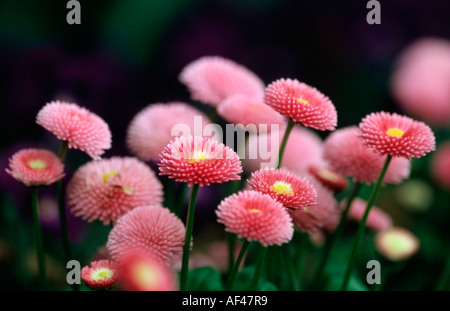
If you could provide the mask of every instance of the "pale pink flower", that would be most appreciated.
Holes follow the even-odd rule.
[[[237,234],[239,238],[244,238],[248,241],[257,241],[264,246],[274,245],[280,245],[289,242],[293,236],[293,229],[292,220],[283,205],[267,195],[259,192],[246,190],[230,196],[224,199],[219,205],[216,211],[218,222],[224,224],[226,231]]]
[[[99,159],[104,151],[111,148],[111,133],[108,125],[102,118],[86,109],[75,104],[57,101],[53,101],[45,105],[38,113],[36,118],[36,122],[47,130],[55,134],[58,139],[67,142],[69,148],[79,149],[85,152],[94,159]]]
[[[409,159],[412,157],[419,158],[432,151],[435,150],[435,137],[431,129],[425,123],[414,120],[408,117],[399,115],[395,113],[379,112],[375,113],[371,113],[362,120],[359,126],[360,132],[359,136],[362,140],[365,147],[372,148],[374,152],[384,155],[390,155],[393,157],[402,157]]]
[[[159,103],[150,105],[141,110],[133,119],[130,124],[127,131],[126,142],[128,149],[136,156],[145,161],[159,161],[159,155],[167,144],[175,137],[181,135],[187,136],[194,135],[194,131],[198,130],[202,131],[196,135],[202,136],[204,127],[211,123],[204,113],[185,103],[179,102],[171,102],[167,103]],[[177,126],[184,131],[189,130],[189,133],[179,133],[174,126]],[[195,125],[198,121],[197,130]]]
[[[403,108],[405,112],[432,125],[444,127],[450,127],[450,41],[442,38],[426,37],[418,40],[409,45],[400,55],[391,79],[391,90],[399,105]]]
[[[90,288],[96,290],[106,290],[111,288],[115,286],[119,279],[119,267],[115,262],[106,260],[102,260],[98,261],[90,262],[90,266],[85,266],[81,271],[81,278],[86,285]]]
[[[156,206],[142,206],[134,209],[120,218],[109,234],[107,244],[108,251],[114,260],[118,262],[122,261],[121,257],[128,252],[135,251],[144,252],[149,254],[153,254],[168,266],[173,265],[176,260],[181,256],[184,243],[185,233],[185,227],[181,220],[172,213],[166,207]]]
[[[266,169],[264,170],[260,170],[252,173],[251,178],[248,182],[251,188],[256,191],[269,195],[279,202],[283,204],[283,206],[292,209],[304,209],[317,203],[317,193],[312,185],[305,179],[297,176],[292,173],[285,170],[275,169]]]
[[[216,56],[204,56],[188,64],[182,71],[179,76],[180,82],[186,85],[191,95],[191,99],[215,106],[219,105],[225,99],[233,95],[241,94],[251,97],[255,97],[262,96],[264,89],[264,83],[258,76],[245,67],[231,60]]]
[[[450,141],[447,141],[438,146],[436,151],[433,155],[431,161],[431,173],[432,177],[437,184],[442,187],[446,189],[450,189]]]
[[[114,157],[109,159],[105,159],[98,161],[92,161],[80,167],[74,174],[67,187],[67,202],[73,214],[81,217],[89,222],[96,220],[102,221],[105,225],[115,221],[121,216],[138,206],[160,204],[163,198],[162,185],[152,170],[144,163],[135,158],[129,157]]]
[[[393,226],[393,224],[391,216],[376,206],[372,206],[369,212],[366,222],[366,227],[377,232],[389,229]],[[355,221],[359,223],[362,219],[365,212],[367,206],[367,202],[359,198],[355,198],[351,205],[347,216],[349,220]],[[343,209],[344,204],[340,205]]]
[[[212,183],[220,183],[240,179],[239,175],[242,171],[241,163],[237,154],[231,149],[223,144],[208,138],[199,136],[191,137],[186,137],[182,136],[176,138],[165,147],[161,155],[161,162],[159,163],[160,171],[160,175],[167,175],[171,178],[179,182],[188,182],[188,185],[198,184],[202,186]]]
[[[27,186],[36,186],[49,185],[60,179],[64,176],[64,166],[55,154],[45,149],[23,149],[13,154],[9,161],[9,166],[6,170],[7,173],[17,180],[23,183]]]
[[[336,130],[327,137],[324,144],[324,159],[338,172],[348,177],[351,177],[355,182],[371,184],[376,182],[380,174],[386,159],[386,155],[380,156],[371,149],[364,146],[362,141],[358,136],[360,132],[357,126],[352,126]],[[392,159],[384,178],[384,183],[398,184],[409,177],[411,168],[410,161],[402,157],[397,157]]]

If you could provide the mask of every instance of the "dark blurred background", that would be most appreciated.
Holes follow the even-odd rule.
[[[136,113],[150,103],[173,101],[191,102],[187,90],[178,80],[178,74],[186,64],[204,55],[220,55],[248,67],[263,79],[266,84],[281,77],[296,78],[316,87],[332,99],[338,111],[338,127],[356,124],[369,112],[384,110],[401,112],[389,92],[389,79],[398,53],[410,43],[421,37],[428,36],[450,39],[450,2],[446,0],[381,0],[381,25],[370,25],[366,23],[367,1],[293,0],[143,0],[81,1],[81,25],[66,24],[67,1],[31,1],[1,0],[0,5],[0,136],[0,184],[2,188],[2,228],[0,228],[0,261],[15,251],[14,243],[33,242],[26,234],[9,236],[10,232],[24,231],[21,219],[29,214],[5,208],[18,205],[20,211],[28,208],[26,188],[4,173],[8,157],[21,147],[41,147],[57,151],[58,143],[54,136],[35,124],[35,115],[45,103],[57,99],[75,102],[100,115],[110,126],[113,136],[113,146],[104,156],[129,155],[124,143],[127,126]],[[88,160],[83,153],[75,151],[69,155],[69,172]],[[12,288],[22,286],[12,273],[9,280]],[[84,224],[74,219],[74,237]],[[193,103],[207,113],[209,107]],[[7,283],[5,273],[2,288]]]

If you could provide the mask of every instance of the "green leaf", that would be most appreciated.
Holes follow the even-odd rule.
[[[224,289],[221,280],[221,276],[219,272],[210,267],[201,267],[189,271],[189,278],[188,289],[194,291],[221,291]]]
[[[238,273],[234,282],[232,290],[240,291],[244,291],[248,290],[252,282],[255,271],[255,267],[254,266],[250,266],[243,269],[239,272]],[[261,277],[259,284],[258,291],[276,291],[279,289],[272,283],[267,281],[262,278]]]

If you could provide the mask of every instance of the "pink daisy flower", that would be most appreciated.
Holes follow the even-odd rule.
[[[145,161],[153,160],[158,162],[160,153],[164,148],[175,136],[179,136],[181,133],[172,133],[172,129],[177,125],[186,126],[190,131],[189,135],[193,135],[196,130],[196,121],[199,125],[198,130],[202,131],[206,125],[211,123],[204,113],[185,103],[179,102],[171,102],[169,103],[161,103],[149,105],[138,113],[131,122],[128,128],[126,142],[129,150],[136,156]],[[202,136],[202,133],[197,134]]]
[[[246,190],[232,195],[224,199],[219,205],[216,211],[218,222],[224,224],[226,232],[231,232],[237,234],[239,238],[244,238],[249,241],[257,241],[264,246],[273,245],[280,245],[289,242],[293,236],[293,225],[290,217],[283,205],[267,195],[259,192]]]
[[[125,254],[121,262],[121,269],[120,288],[126,291],[173,291],[177,290],[176,280],[172,270],[161,262],[154,254],[146,252],[136,252],[130,252]]]
[[[180,82],[186,85],[191,94],[191,99],[215,106],[219,105],[225,99],[233,95],[240,94],[252,97],[261,97],[264,91],[264,84],[261,79],[247,68],[232,61],[218,56],[205,56],[194,61],[187,65],[182,71],[179,76]]]
[[[406,113],[435,126],[447,127],[450,126],[450,89],[449,85],[450,77],[450,41],[439,38],[428,37],[422,38],[414,42],[404,50],[398,58],[397,65],[392,75],[391,84],[391,89],[393,96],[397,99],[398,103]]]
[[[108,237],[107,246],[108,251],[114,260],[120,262],[123,255],[129,251],[137,251],[154,254],[165,264],[169,266],[173,264],[179,257],[182,253],[185,235],[185,227],[181,220],[172,213],[166,207],[156,206],[142,206],[134,209],[123,216],[119,219],[114,227],[110,232]]]
[[[74,148],[79,149],[85,152],[94,159],[99,159],[104,151],[111,148],[111,133],[107,123],[97,115],[78,105],[59,101],[53,101],[45,105],[38,113],[36,119],[37,124],[56,135],[57,139],[68,142],[68,148]]]
[[[385,257],[392,261],[400,261],[405,260],[413,256],[419,249],[420,245],[420,241],[414,234],[407,230],[403,228],[398,227],[394,227],[387,230],[378,233],[375,238],[375,243],[377,251]]]
[[[111,288],[116,285],[119,278],[119,271],[118,266],[115,262],[106,260],[97,261],[91,262],[90,266],[85,266],[81,271],[81,278],[86,285],[90,288],[96,290],[106,290]]]
[[[167,175],[171,178],[179,182],[188,182],[189,186],[196,184],[203,186],[212,183],[219,183],[226,182],[230,180],[239,180],[241,176],[237,175],[242,172],[241,163],[237,154],[230,148],[222,144],[208,138],[196,136],[191,137],[177,137],[168,145],[164,149],[161,155],[160,170],[160,175]]]
[[[323,159],[323,143],[321,139],[317,134],[310,130],[302,127],[295,126],[292,130],[286,145],[281,167],[293,172],[300,172],[307,171],[311,165],[325,166],[327,164]],[[252,172],[260,169],[269,168],[276,168],[278,161],[279,149],[284,133],[284,128],[279,131],[274,131],[270,133],[262,133],[258,135],[250,135],[247,144],[247,154],[244,163],[244,167],[247,172]]]
[[[368,217],[366,223],[366,227],[376,232],[386,230],[392,228],[393,224],[391,216],[376,206],[372,206],[369,212]],[[366,209],[367,202],[359,198],[355,198],[351,205],[347,216],[349,220],[355,221],[359,223],[362,219]],[[342,208],[343,208],[345,204],[342,204]]]
[[[286,207],[294,210],[299,209],[303,209],[309,206],[316,204],[317,200],[317,194],[313,186],[305,179],[297,176],[287,171],[278,169],[266,169],[264,170],[260,170],[252,173],[251,178],[248,182],[251,188],[256,191],[269,195],[274,199],[281,203]]]
[[[242,127],[256,133],[263,132],[271,132],[271,124],[277,124],[281,127],[285,126],[285,121],[282,116],[270,107],[264,104],[262,98],[254,98],[239,94],[237,95],[231,96],[226,99],[218,106],[217,111],[219,115],[229,122],[234,124],[238,124]]]
[[[393,157],[402,157],[409,159],[412,157],[418,158],[435,149],[435,137],[432,131],[427,125],[422,122],[414,120],[408,117],[399,115],[395,113],[379,112],[372,113],[363,119],[359,126],[360,130],[360,137],[363,141],[364,146],[373,149],[373,151],[382,155],[390,155]]]
[[[23,149],[13,154],[9,161],[9,166],[6,170],[7,173],[17,180],[23,183],[27,186],[34,186],[49,185],[60,179],[64,176],[64,166],[55,154],[45,149]]]
[[[317,192],[317,204],[311,206],[303,210],[287,210],[292,218],[294,225],[303,232],[308,232],[320,229],[328,231],[333,231],[337,226],[340,220],[341,214],[336,200],[332,191],[331,191],[312,177],[307,177],[307,178],[313,186]]]
[[[92,161],[80,167],[73,176],[67,187],[67,202],[70,207],[73,214],[81,217],[89,222],[96,220],[100,220],[106,225],[117,220],[121,216],[138,206],[158,204],[162,203],[163,197],[162,186],[155,174],[146,164],[134,158],[128,157],[114,157],[109,159],[105,159],[98,161]]]
[[[324,95],[315,88],[308,85],[297,80],[287,79],[280,79],[273,82],[266,88],[264,98],[265,103],[286,117],[291,119],[295,122],[298,122],[305,126],[320,130],[334,130],[337,124],[337,113],[335,108],[329,98]]]
[[[437,184],[446,189],[450,189],[450,141],[447,141],[439,145],[431,160],[431,173],[432,177]]]
[[[308,172],[325,186],[335,192],[340,192],[346,189],[348,185],[348,180],[344,177],[338,173],[331,169],[323,166],[312,165],[309,168]]]
[[[376,182],[380,174],[386,159],[386,155],[382,156],[378,155],[371,149],[364,146],[361,140],[358,136],[360,132],[357,126],[353,126],[336,130],[327,137],[324,144],[324,157],[333,168],[338,172],[348,177],[351,177],[355,182],[371,184]],[[392,159],[387,171],[383,180],[386,183],[398,184],[409,177],[411,168],[409,160],[401,157],[397,157]]]

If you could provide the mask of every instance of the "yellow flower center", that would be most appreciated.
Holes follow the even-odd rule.
[[[111,172],[107,172],[101,175],[101,177],[102,181],[106,184],[109,180],[111,177],[115,177],[119,175],[118,171],[109,171]]]
[[[194,152],[194,154],[192,158],[191,158],[187,160],[191,163],[198,162],[202,161],[206,159],[206,156],[204,152]]]
[[[137,263],[132,272],[133,277],[140,286],[140,287],[144,288],[149,289],[156,286],[158,282],[158,273],[155,269],[155,268],[148,264],[143,263],[141,262],[142,263]]]
[[[297,101],[302,104],[306,105],[310,105],[308,101],[302,98],[297,98]]]
[[[106,268],[102,268],[97,270],[96,270],[92,273],[91,277],[96,281],[98,281],[110,278],[114,275],[114,271],[110,269]]]
[[[34,170],[41,170],[46,168],[47,166],[45,162],[39,159],[35,159],[37,160],[32,160],[28,161],[28,166]]]
[[[404,135],[404,133],[401,129],[397,128],[390,128],[385,132],[390,136],[394,136],[400,138]]]
[[[262,212],[258,209],[250,209],[249,212],[252,213],[259,213]]]
[[[291,184],[281,181],[276,181],[270,188],[275,191],[276,191],[277,194],[284,194],[293,195],[294,193],[291,187]]]

